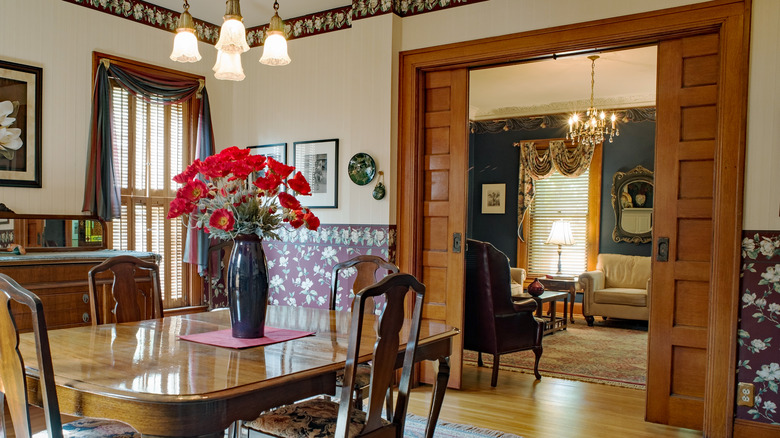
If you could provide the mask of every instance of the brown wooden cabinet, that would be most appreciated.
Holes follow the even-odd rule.
[[[151,262],[156,262],[156,256],[152,253],[106,250],[94,251],[38,252],[23,255],[0,255],[0,272],[9,276],[26,288],[38,295],[43,303],[47,326],[52,329],[91,324],[88,272],[91,268],[111,257],[122,254],[129,254]],[[15,318],[21,330],[30,329],[29,311],[20,306],[16,307],[17,303],[12,303]],[[110,278],[104,278],[105,284],[110,285]],[[103,298],[101,306],[107,307]],[[138,282],[145,282],[141,277]],[[138,287],[146,287],[142,284]]]

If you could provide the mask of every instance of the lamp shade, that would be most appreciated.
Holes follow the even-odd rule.
[[[575,243],[573,237],[570,223],[565,220],[556,220],[552,225],[550,233],[545,243],[547,244],[560,245],[571,245]]]
[[[287,51],[287,41],[281,33],[272,33],[267,36],[263,46],[263,53],[259,62],[263,64],[274,66],[281,66],[289,64],[291,61]]]
[[[230,18],[226,17],[221,27],[219,39],[215,47],[220,50],[226,53],[235,53],[239,54],[248,51],[249,47],[246,38],[246,30],[244,24],[239,19],[231,17]]]
[[[198,41],[193,30],[185,28],[179,28],[177,31],[172,52],[170,56],[171,60],[179,62],[196,62],[200,60],[201,56],[198,49]]]
[[[215,72],[215,78],[222,80],[242,81],[245,77],[241,63],[241,58],[239,53],[227,53],[219,50],[216,62],[213,68]]]

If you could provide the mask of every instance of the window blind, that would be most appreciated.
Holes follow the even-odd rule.
[[[528,252],[528,264],[529,276],[538,276],[557,273],[558,257],[558,246],[545,243],[555,220],[564,219],[570,222],[575,243],[569,246],[562,246],[561,262],[562,266],[562,275],[578,275],[586,271],[587,263],[587,222],[589,202],[588,194],[590,169],[578,177],[565,177],[556,172],[546,179],[537,181],[535,185],[535,197],[530,210],[530,218]]]
[[[188,104],[164,105],[149,103],[137,98],[114,83],[112,87],[112,116],[114,139],[114,159],[116,172],[121,185],[121,217],[113,221],[111,231],[113,249],[150,251],[160,255],[159,270],[165,308],[185,306],[189,295],[184,273],[187,266],[182,262],[185,237],[185,228],[180,220],[166,220],[169,205],[180,185],[172,181],[172,177],[183,170],[185,158],[185,134],[188,122]]]

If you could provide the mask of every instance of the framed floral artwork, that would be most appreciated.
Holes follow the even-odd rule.
[[[310,184],[312,195],[301,197],[300,202],[307,207],[314,208],[337,208],[338,204],[338,140],[334,139],[309,141],[295,142],[293,152],[293,166],[300,171]]]
[[[505,214],[505,202],[506,184],[503,183],[499,184],[482,184],[482,205],[481,214]]]
[[[41,68],[0,60],[0,186],[41,188],[41,156],[42,152],[41,135],[41,114],[42,72]]]

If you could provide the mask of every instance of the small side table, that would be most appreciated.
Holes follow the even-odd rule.
[[[556,331],[567,329],[567,314],[569,293],[565,292],[545,291],[542,295],[535,297],[528,294],[523,294],[516,297],[519,298],[532,298],[537,302],[536,317],[545,320],[545,326],[544,335],[550,334]],[[563,317],[557,316],[555,302],[560,300],[564,300],[564,308]],[[549,316],[542,316],[542,308],[544,303],[551,303],[550,308]]]
[[[571,324],[574,323],[573,313],[576,296],[576,290],[578,286],[578,280],[576,277],[572,279],[560,279],[538,278],[539,282],[545,287],[545,291],[563,291],[569,293],[570,303],[569,315]]]

